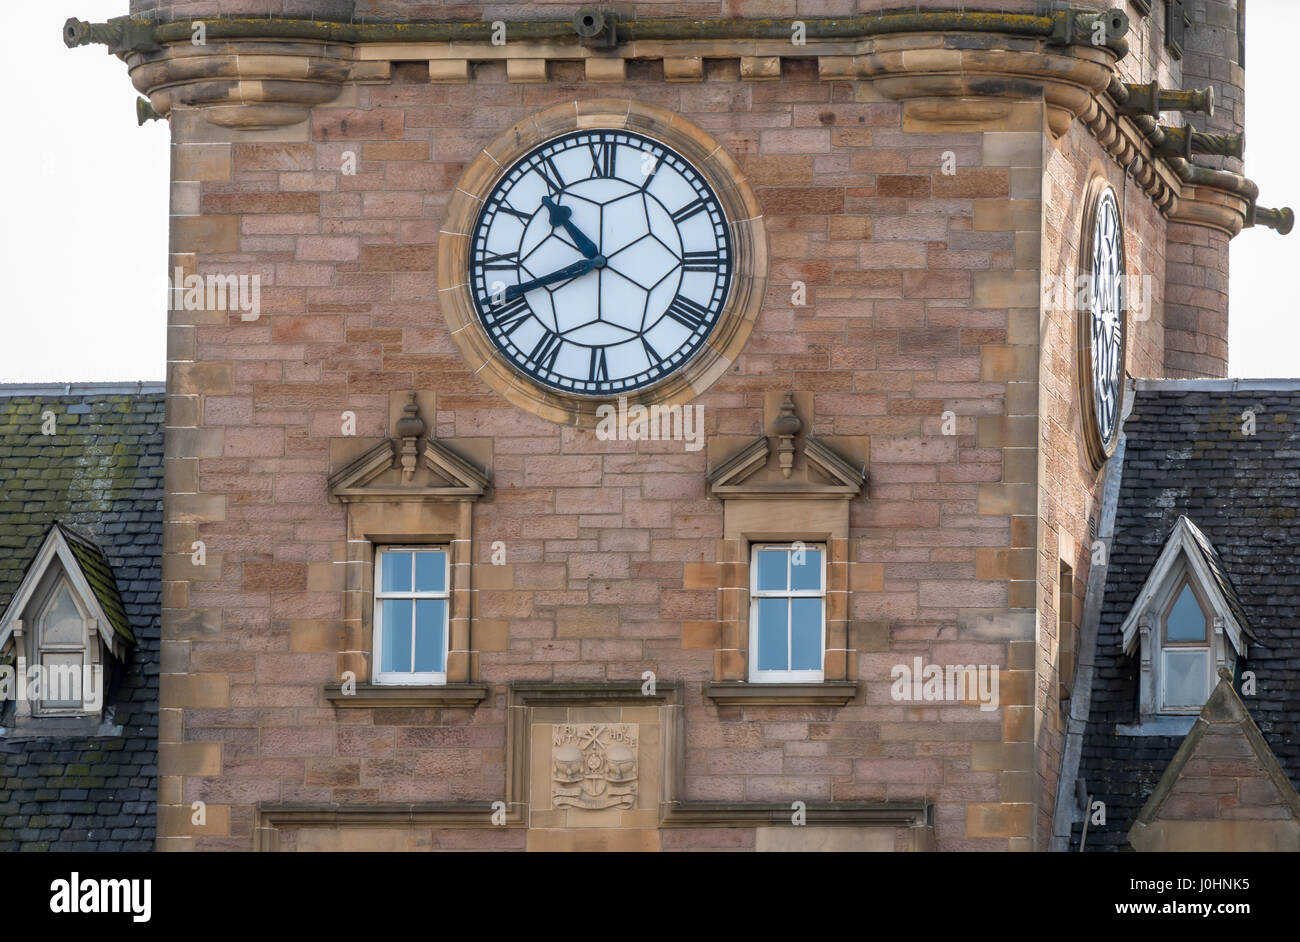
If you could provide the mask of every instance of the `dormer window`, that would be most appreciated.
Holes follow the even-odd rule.
[[[0,674],[7,698],[15,702],[11,712],[7,707],[5,724],[21,727],[101,716],[112,663],[124,661],[134,639],[108,560],[93,542],[60,524],[52,525],[0,620]]]
[[[1186,723],[1200,713],[1213,688],[1219,668],[1235,672],[1237,660],[1246,656],[1248,640],[1254,640],[1243,607],[1220,557],[1203,532],[1185,516],[1179,518],[1121,628],[1125,652],[1139,658],[1139,730],[1160,733],[1160,717],[1181,718]]]

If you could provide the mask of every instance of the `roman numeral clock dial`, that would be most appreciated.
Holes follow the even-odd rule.
[[[1105,185],[1095,199],[1088,261],[1090,273],[1086,323],[1081,325],[1081,330],[1086,330],[1085,347],[1088,353],[1086,372],[1089,381],[1085,390],[1090,400],[1093,436],[1089,443],[1095,458],[1103,460],[1112,452],[1118,437],[1123,390],[1125,343],[1125,261],[1121,220],[1117,201],[1113,190]]]
[[[540,144],[508,167],[486,196],[469,242],[469,287],[476,315],[491,341],[514,369],[547,388],[584,396],[609,396],[649,387],[675,373],[698,353],[719,321],[731,289],[734,267],[728,221],[712,188],[691,163],[667,145],[643,134],[622,129],[578,130]]]

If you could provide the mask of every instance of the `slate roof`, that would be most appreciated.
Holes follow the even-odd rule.
[[[153,850],[157,779],[156,750],[162,525],[164,400],[161,384],[127,388],[88,385],[69,387],[0,387],[0,612],[8,604],[49,528],[58,521],[115,626],[135,638],[127,665],[106,699],[121,734],[78,738],[0,739],[0,850]],[[43,412],[55,413],[55,435],[42,435]]]
[[[1188,523],[1189,531],[1201,552],[1202,556],[1227,604],[1229,610],[1248,637],[1255,640],[1246,609],[1229,576],[1225,565],[1220,555],[1204,532],[1189,519]]]
[[[1120,627],[1179,517],[1186,514],[1213,547],[1215,572],[1257,637],[1237,669],[1256,673],[1258,695],[1244,697],[1250,713],[1293,785],[1300,784],[1300,490],[1300,381],[1242,381],[1239,389],[1230,381],[1139,382],[1132,412],[1124,426],[1126,441],[1104,599],[1101,610],[1089,716],[1078,770],[1087,792],[1106,804],[1107,825],[1088,829],[1087,850],[1126,850],[1126,834],[1182,742],[1184,736],[1116,736],[1116,725],[1138,722],[1137,658],[1123,655]],[[1247,411],[1255,414],[1255,435],[1242,434]],[[1070,847],[1077,851],[1082,825],[1075,824]]]

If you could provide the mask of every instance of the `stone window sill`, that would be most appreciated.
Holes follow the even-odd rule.
[[[661,826],[686,828],[791,826],[791,806],[783,802],[662,802],[661,807]],[[805,805],[806,820],[809,825],[838,826],[932,827],[931,807],[925,799],[869,802],[810,802]]]
[[[441,685],[395,685],[355,684],[355,693],[345,694],[340,683],[325,685],[325,697],[333,706],[341,708],[410,707],[464,708],[473,709],[490,695],[490,685],[483,683],[464,683]]]
[[[110,711],[104,718],[97,715],[10,718],[9,725],[0,728],[0,738],[14,741],[48,739],[77,740],[82,739],[120,737],[123,733],[123,727],[116,724]]]
[[[1137,724],[1120,724],[1116,726],[1116,736],[1150,736],[1183,737],[1189,734],[1199,715],[1190,714],[1183,716],[1163,716],[1147,717]]]
[[[857,695],[857,684],[853,681],[828,681],[820,683],[794,683],[786,684],[727,682],[706,682],[704,689],[705,696],[720,705],[820,705],[845,706]]]

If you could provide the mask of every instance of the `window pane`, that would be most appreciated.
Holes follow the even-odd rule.
[[[446,590],[446,566],[447,554],[442,551],[420,551],[415,554],[415,587],[418,592],[441,592]]]
[[[1204,641],[1206,637],[1206,619],[1190,586],[1185,584],[1168,616],[1166,624],[1166,636],[1169,641]]]
[[[787,654],[788,634],[788,600],[784,598],[761,598],[756,600],[758,605],[758,670],[788,670]]]
[[[381,592],[411,592],[411,582],[412,554],[408,552],[400,552],[386,551],[382,553],[381,568]]]
[[[788,553],[783,550],[759,550],[758,555],[758,587],[759,591],[770,590],[787,590],[787,567]]]
[[[1163,653],[1165,705],[1172,707],[1178,706],[1197,707],[1202,706],[1208,698],[1207,679],[1207,651],[1186,651],[1168,650]]]
[[[84,641],[82,620],[66,584],[60,584],[50,605],[46,609],[43,617],[40,640],[41,644],[52,644],[67,643],[80,644]]]
[[[806,549],[801,552],[797,551],[791,552],[791,590],[821,590],[822,558],[821,549]]]
[[[443,672],[445,668],[445,638],[447,611],[447,601],[440,599],[435,600],[417,600],[416,605],[416,633],[414,671],[423,673],[432,672]]]
[[[791,670],[822,670],[822,610],[823,600],[819,598],[796,598],[792,600],[791,627]]]
[[[80,705],[82,694],[82,656],[79,652],[66,654],[46,654],[42,659],[43,668],[40,695],[42,701],[48,705]]]
[[[381,672],[409,672],[411,668],[412,614],[412,600],[382,600],[382,653]]]

